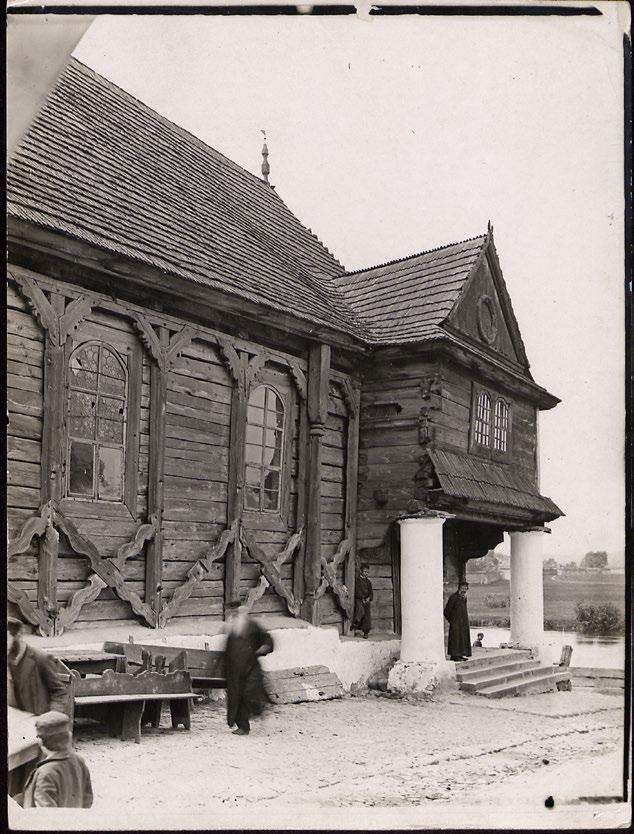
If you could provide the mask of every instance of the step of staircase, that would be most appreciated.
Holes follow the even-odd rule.
[[[470,677],[466,680],[460,681],[459,687],[462,691],[471,692],[478,692],[484,688],[501,684],[510,683],[535,676],[536,674],[541,673],[547,668],[550,672],[550,667],[543,667],[538,660],[533,661],[527,661],[523,663],[511,664],[504,668],[500,667],[494,667],[490,670],[486,671],[481,671],[479,675]]]
[[[521,658],[517,659],[509,658],[505,658],[506,662],[495,665],[495,666],[468,668],[456,672],[456,678],[459,683],[475,681],[493,676],[522,671],[522,670],[534,668],[540,665],[539,660],[528,658]]]
[[[498,698],[534,692],[557,691],[556,683],[571,679],[569,670],[561,672],[553,672],[551,667],[543,666],[516,680],[493,684],[480,689],[475,694],[488,698]]]
[[[481,670],[507,664],[513,661],[523,661],[532,659],[530,650],[518,650],[516,649],[507,651],[508,652],[475,657],[469,660],[455,663],[455,667],[458,674],[467,671]]]

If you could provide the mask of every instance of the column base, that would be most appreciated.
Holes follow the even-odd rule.
[[[389,673],[387,686],[389,691],[422,699],[428,699],[441,692],[457,690],[457,683],[455,673],[455,663],[448,661],[406,661],[398,660]]]

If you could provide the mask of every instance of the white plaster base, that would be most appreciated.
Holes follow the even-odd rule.
[[[274,642],[274,651],[261,659],[262,669],[268,671],[305,666],[324,665],[338,676],[345,690],[349,691],[352,685],[365,685],[369,677],[382,669],[400,653],[400,638],[378,640],[341,638],[335,627],[314,627],[302,621],[301,626],[285,628],[271,628],[270,632]],[[135,635],[135,642],[156,645],[162,644],[186,648],[204,648],[206,643],[211,651],[223,651],[226,641],[226,635],[217,633],[179,634],[146,629]],[[105,633],[100,642],[81,641],[81,631],[66,633],[75,636],[76,642],[72,642],[65,636],[65,648],[100,649],[104,640],[111,639],[110,633]],[[255,618],[266,627],[266,618]],[[28,641],[38,646],[37,638]],[[49,645],[60,645],[51,639]]]
[[[457,686],[454,663],[449,661],[440,662],[432,661],[399,661],[390,670],[388,678],[388,690],[394,692],[415,697],[426,698],[444,691],[456,690]]]

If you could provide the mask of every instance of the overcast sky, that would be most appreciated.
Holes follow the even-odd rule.
[[[582,554],[591,548],[622,552],[624,499],[623,154],[622,32],[612,3],[600,3],[604,16],[572,18],[333,18],[99,17],[75,50],[76,57],[246,168],[259,174],[262,128],[267,129],[272,181],[281,197],[349,269],[362,267],[481,234],[491,218],[500,261],[536,381],[561,398],[562,404],[541,416],[541,487],[567,514],[553,524],[545,549],[557,557]]]

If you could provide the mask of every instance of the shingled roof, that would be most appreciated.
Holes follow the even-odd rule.
[[[442,327],[490,239],[484,235],[370,268],[348,273],[320,241],[293,214],[269,185],[73,58],[7,166],[7,204],[9,216],[84,241],[96,247],[148,264],[162,271],[347,334],[368,345],[411,343],[440,338],[462,344],[462,339]]]
[[[9,163],[7,185],[8,215],[70,236],[191,280],[363,338],[365,329],[329,278],[345,270],[322,243],[298,220],[270,186],[73,58]]]
[[[483,235],[460,242],[362,270],[334,276],[333,282],[370,332],[372,341],[391,344],[420,341],[445,335],[439,327],[451,311],[485,246],[487,236]]]
[[[480,460],[470,455],[438,448],[429,451],[436,475],[445,494],[456,497],[499,504],[539,513],[546,520],[552,520],[564,514],[551,499],[540,494],[534,482],[515,467],[511,467],[491,461]]]

